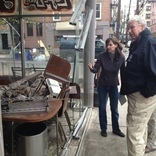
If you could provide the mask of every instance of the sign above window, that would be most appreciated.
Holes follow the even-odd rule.
[[[36,12],[39,11],[43,11],[45,15],[45,13],[46,13],[64,10],[66,10],[64,9],[68,10],[72,9],[72,2],[70,2],[74,0],[23,0],[23,11],[29,12],[36,11]]]
[[[11,14],[15,14],[16,10],[16,1],[14,0],[8,0],[10,1],[6,0],[0,0],[0,15],[7,14],[5,15]]]
[[[16,14],[17,16],[18,12],[16,12],[20,9],[18,9],[20,2],[21,1],[22,1],[22,8],[20,7],[22,10],[23,15],[39,14],[43,15],[42,14],[46,15],[47,14],[51,14],[55,12],[59,12],[67,10],[71,10],[72,9],[72,5],[74,0],[4,0],[0,0],[0,15],[12,15]]]

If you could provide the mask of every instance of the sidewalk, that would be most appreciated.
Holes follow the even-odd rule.
[[[115,135],[112,133],[111,120],[110,109],[109,105],[107,105],[107,109],[108,127],[108,135],[106,138],[101,136],[100,133],[99,121],[98,114],[98,108],[96,107],[93,108],[91,117],[89,122],[88,127],[83,140],[81,151],[79,156],[91,156],[89,155],[98,156],[127,156],[127,150],[126,137],[124,138],[119,137]],[[119,122],[121,131],[126,134],[126,121],[127,107],[127,103],[125,103],[122,107],[119,102],[119,115],[120,113]],[[145,154],[145,156],[156,156],[156,152],[151,152],[153,153]]]

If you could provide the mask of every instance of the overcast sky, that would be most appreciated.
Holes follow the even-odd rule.
[[[121,0],[121,5],[124,6],[129,6],[130,0]],[[131,0],[131,6],[136,6],[136,1],[138,0]]]
[[[130,0],[121,0],[121,8],[127,12],[128,12],[128,11]],[[134,15],[134,11],[136,8],[136,1],[138,0],[131,0],[130,14],[130,16],[133,16]]]

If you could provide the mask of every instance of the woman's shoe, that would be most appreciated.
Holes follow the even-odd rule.
[[[107,137],[107,132],[105,131],[101,131],[101,135],[104,137]]]
[[[113,130],[113,133],[121,137],[125,137],[125,134],[120,131],[114,132]]]

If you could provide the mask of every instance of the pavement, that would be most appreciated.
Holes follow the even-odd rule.
[[[127,156],[127,152],[126,137],[124,138],[122,138],[112,133],[112,129],[111,118],[110,109],[109,105],[107,105],[107,109],[108,127],[108,131],[107,129],[108,136],[106,137],[102,137],[100,133],[99,121],[98,114],[98,108],[96,107],[93,108],[92,111],[91,117],[88,124],[87,129],[84,136],[82,143],[80,153],[79,151],[79,156],[122,156]],[[120,113],[119,122],[120,128],[123,133],[126,134],[126,123],[127,105],[127,101],[125,104],[121,106],[120,102],[119,105],[119,115]],[[151,153],[145,154],[145,156],[156,156],[156,151]]]
[[[126,138],[122,138],[113,134],[112,131],[111,119],[110,110],[107,104],[107,111],[108,127],[108,131],[107,129],[108,136],[106,137],[102,137],[100,133],[101,131],[99,126],[98,109],[99,108],[93,108],[92,112],[92,116],[90,120],[86,134],[83,143],[84,141],[84,145],[82,149],[81,156],[91,156],[89,155],[98,156],[125,156],[127,155]],[[119,106],[120,121],[119,122],[120,128],[123,133],[126,134],[126,109],[127,105],[126,104],[122,106]]]

